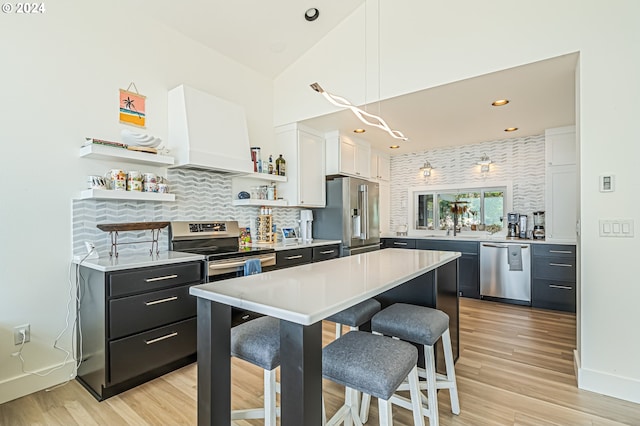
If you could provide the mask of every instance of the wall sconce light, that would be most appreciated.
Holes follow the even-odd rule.
[[[420,170],[425,178],[431,175],[431,172],[433,168],[429,162],[427,161],[425,161],[424,165],[420,169]]]
[[[481,165],[481,172],[485,173],[489,172],[492,161],[485,153],[477,163],[479,165]]]

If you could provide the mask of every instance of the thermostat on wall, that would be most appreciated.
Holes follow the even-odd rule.
[[[605,175],[601,175],[599,176],[599,180],[600,192],[613,192],[615,189],[615,176],[612,174],[607,174]]]

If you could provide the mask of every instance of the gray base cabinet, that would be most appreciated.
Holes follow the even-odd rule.
[[[294,248],[285,250],[280,250],[276,252],[276,266],[272,269],[280,269],[305,264],[327,260],[339,257],[340,253],[340,247],[337,243],[332,245],[328,245],[311,247]]]
[[[532,244],[532,306],[534,307],[572,312],[576,313],[576,247],[572,245],[538,244]]]
[[[204,283],[204,267],[202,262],[187,262],[169,265],[109,272],[102,272],[81,266],[79,288],[81,298],[79,317],[81,332],[77,339],[80,343],[79,352],[82,361],[78,369],[77,380],[99,400],[108,398],[196,360],[196,298],[189,295],[189,286]]]
[[[448,251],[462,252],[462,256],[459,260],[459,292],[460,296],[479,299],[480,297],[479,280],[479,243],[467,241],[424,240],[416,240],[416,249]]]

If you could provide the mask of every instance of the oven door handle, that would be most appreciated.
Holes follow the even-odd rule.
[[[246,260],[242,260],[242,261],[222,263],[218,264],[209,264],[209,270],[216,270],[232,268],[237,267],[242,267],[246,264]],[[264,257],[259,258],[261,264],[275,260],[275,255]]]

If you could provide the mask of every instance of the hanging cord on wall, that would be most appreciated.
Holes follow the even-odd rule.
[[[41,377],[45,377],[56,371],[65,367],[70,359],[74,359],[74,366],[67,380],[62,383],[46,389],[46,391],[50,391],[66,384],[74,378],[81,363],[82,359],[82,347],[81,343],[82,339],[81,326],[79,314],[79,310],[81,297],[81,288],[78,278],[82,276],[79,271],[80,265],[91,255],[95,248],[92,248],[75,266],[75,280],[72,280],[72,274],[71,269],[74,264],[70,263],[68,276],[69,288],[69,297],[67,303],[67,310],[65,318],[65,325],[55,339],[53,344],[53,348],[62,352],[65,354],[65,358],[57,365],[44,372],[25,370],[25,360],[23,356],[23,351],[26,340],[26,335],[22,333],[22,340],[18,350],[11,355],[20,359],[22,373]],[[69,351],[59,345],[59,341],[70,328],[72,324],[71,330],[76,332],[71,335],[71,347]],[[73,301],[75,304],[75,317],[73,323],[70,322]],[[78,358],[73,353],[75,348],[79,348]]]

